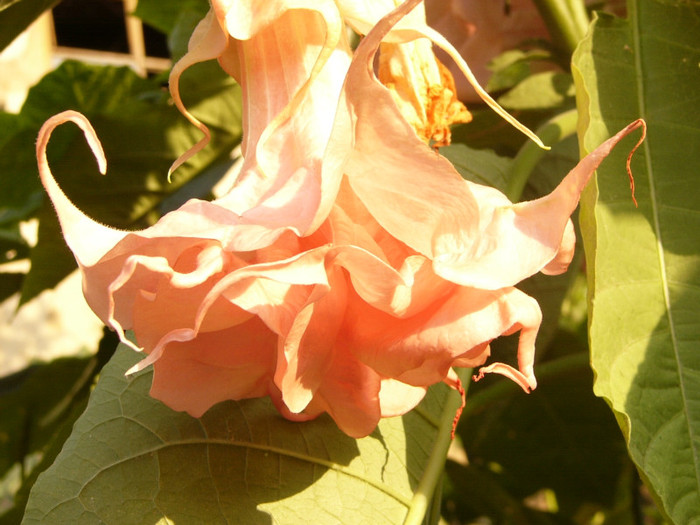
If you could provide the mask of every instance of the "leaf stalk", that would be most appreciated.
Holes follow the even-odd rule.
[[[455,390],[449,390],[441,415],[437,435],[425,469],[413,497],[403,525],[421,525],[423,521],[439,482],[441,481],[448,450],[452,441],[453,423],[456,411],[461,407],[463,397]],[[456,372],[466,392],[469,385],[472,369],[457,369]]]

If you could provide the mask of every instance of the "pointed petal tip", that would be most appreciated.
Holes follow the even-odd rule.
[[[526,375],[510,366],[503,363],[494,363],[488,366],[480,368],[476,375],[471,376],[473,381],[477,382],[484,378],[486,374],[493,373],[502,375],[510,379],[523,389],[524,392],[530,394],[537,386],[537,381],[533,374]]]
[[[296,381],[293,382],[288,380],[281,388],[282,396],[282,402],[291,414],[299,415],[303,413],[314,398],[314,392],[309,389],[304,387],[300,382]]]
[[[565,181],[571,177],[572,181],[578,179],[577,183],[579,186],[578,193],[580,193],[587,182],[601,163],[617,145],[624,138],[637,129],[642,128],[641,136],[628,155],[626,162],[626,169],[629,179],[632,200],[636,208],[638,205],[635,195],[635,184],[633,174],[631,168],[631,161],[634,154],[644,141],[646,136],[647,126],[646,122],[640,118],[632,122],[606,140],[582,159],[576,167],[566,176]],[[578,177],[573,174],[577,173]],[[564,185],[563,181],[560,186]]]
[[[423,34],[446,53],[453,60],[464,76],[482,100],[487,105],[507,122],[533,141],[541,148],[546,151],[552,148],[545,145],[535,133],[509,113],[481,86],[467,63],[449,41],[441,34],[429,26],[422,29]]]
[[[203,124],[198,121],[191,121],[204,133],[204,137],[198,142],[174,161],[167,173],[167,179],[169,183],[172,182],[172,174],[180,167],[184,164],[191,158],[207,146],[210,141],[211,135],[209,129]]]

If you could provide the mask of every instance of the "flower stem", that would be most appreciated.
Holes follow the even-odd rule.
[[[438,432],[425,469],[412,499],[407,516],[404,521],[404,525],[418,525],[422,524],[429,505],[433,498],[437,485],[441,481],[448,450],[452,440],[451,436],[455,414],[461,405],[462,399],[458,391],[452,390],[448,394],[441,414]],[[466,391],[470,381],[471,369],[457,369],[457,373]]]
[[[577,27],[577,31],[580,35],[580,39],[586,34],[591,21],[587,10],[583,0],[569,0],[567,1],[574,25]]]
[[[513,202],[519,202],[525,186],[534,168],[546,152],[528,140],[521,148],[515,157],[509,175],[506,196]],[[552,145],[564,140],[575,133],[578,119],[578,113],[576,109],[572,109],[555,116],[540,127],[536,132],[545,144]]]
[[[583,0],[534,0],[555,44],[566,54],[568,60],[579,42],[584,36],[587,30],[589,21]]]

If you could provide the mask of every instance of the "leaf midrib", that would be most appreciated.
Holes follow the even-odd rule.
[[[172,447],[183,446],[207,446],[207,450],[210,445],[230,446],[267,452],[296,459],[325,467],[361,481],[369,485],[391,497],[407,508],[411,506],[411,499],[401,494],[387,485],[365,477],[340,464],[331,461],[271,445],[225,439],[220,439],[204,437],[165,442],[162,437],[155,433],[140,421],[122,415],[118,419],[126,419],[149,431],[162,442],[161,444],[138,452],[138,453],[101,466],[97,471],[82,482],[80,490],[69,499],[80,499],[80,493],[100,474],[116,466]],[[53,505],[54,509],[68,500],[63,500]],[[110,420],[100,422],[105,423]]]
[[[678,342],[671,304],[668,276],[666,268],[665,253],[659,214],[660,203],[657,201],[655,176],[651,160],[650,139],[648,139],[642,144],[648,179],[654,231],[655,231],[660,274],[667,319],[669,326],[669,333],[675,358],[683,404],[683,411],[690,440],[694,466],[697,493],[700,493],[700,460],[697,449],[693,444],[697,442],[698,438],[693,431],[690,421],[690,415],[688,411],[686,387],[681,367],[681,359],[678,348]],[[639,14],[639,5],[633,2],[630,17],[632,21],[632,32],[634,51],[635,73],[639,116],[647,120],[646,97],[642,73],[643,67],[641,53],[641,22]]]

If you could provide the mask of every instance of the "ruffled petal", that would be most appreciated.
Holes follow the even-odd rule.
[[[351,437],[360,438],[367,436],[375,429],[382,415],[379,398],[379,394],[382,384],[381,379],[375,370],[359,361],[340,340],[322,384],[316,392],[313,400],[309,405],[309,410],[313,412],[326,412],[333,418],[340,429]]]
[[[284,402],[291,412],[299,413],[304,410],[312,400],[318,389],[328,375],[329,369],[332,364],[337,338],[344,319],[346,299],[345,278],[341,272],[331,272],[328,287],[322,286],[316,287],[310,296],[308,302],[300,311],[282,342],[282,354],[278,358],[278,364],[275,374],[275,384],[279,387]]]
[[[558,275],[566,272],[574,256],[576,240],[576,235],[573,223],[570,218],[566,225],[560,246],[554,258],[542,268],[541,273],[548,275]]]
[[[181,255],[197,246],[213,241],[232,259],[234,252],[244,252],[261,248],[274,242],[283,233],[255,225],[237,224],[234,215],[214,205],[200,201],[190,201],[182,207],[166,215],[152,227],[138,232],[128,232],[98,261],[91,265],[81,265],[84,276],[84,288],[86,298],[91,307],[104,322],[116,329],[115,320],[126,329],[131,327],[130,314],[135,296],[141,290],[150,290],[158,276],[164,274],[173,275],[174,264]],[[119,299],[115,301],[115,294],[119,294]]]
[[[405,383],[392,379],[382,379],[379,397],[382,417],[393,417],[405,414],[417,406],[423,399],[427,391],[426,387],[409,385]]]
[[[452,366],[475,367],[484,364],[489,355],[488,343],[501,335],[521,331],[519,349],[519,369],[513,375],[521,386],[528,390],[536,386],[533,371],[535,340],[542,314],[536,301],[513,287],[492,292],[456,286],[452,295],[411,318],[397,319],[379,312],[368,310],[356,302],[350,302],[348,320],[353,351],[358,358],[384,376],[416,386],[427,386],[443,380]],[[495,365],[489,371],[510,370],[506,365]]]
[[[147,349],[155,349],[163,337],[176,330],[198,328],[197,332],[216,331],[238,325],[252,318],[251,314],[226,301],[209,310],[206,318],[198,323],[197,316],[200,304],[213,285],[227,271],[231,271],[228,262],[229,257],[215,244],[205,247],[197,246],[174,263],[174,268],[162,269],[155,269],[157,279],[149,289],[141,279],[131,310],[132,327],[140,345]],[[191,268],[183,267],[182,258],[188,257],[200,259],[194,262],[197,267]],[[116,292],[114,297],[117,302],[126,302]]]
[[[270,391],[270,381],[274,368],[277,341],[276,336],[265,327],[258,318],[254,318],[246,322],[226,330],[205,333],[190,341],[170,344],[155,364],[151,396],[162,401],[175,410],[185,411],[195,417],[199,417],[217,402],[232,399],[238,400],[268,395]]]
[[[402,317],[410,316],[448,293],[453,284],[437,276],[432,269],[432,262],[422,255],[418,255],[404,244],[398,241],[381,228],[345,184],[342,188],[336,205],[329,218],[330,240],[337,248],[334,263],[346,269],[356,293],[367,303],[373,307],[395,316]]]

